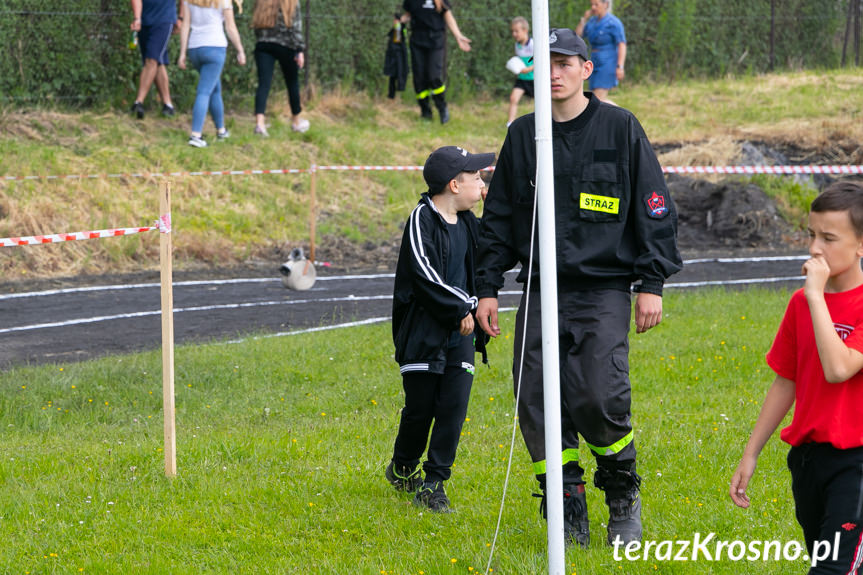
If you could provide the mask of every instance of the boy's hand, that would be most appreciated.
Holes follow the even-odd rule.
[[[457,42],[459,47],[462,51],[469,52],[471,49],[471,40],[462,34],[461,36],[457,37]]]
[[[496,337],[501,333],[498,324],[498,302],[497,298],[480,298],[478,304],[476,314],[477,321],[485,333],[492,337]]]
[[[802,273],[806,276],[804,284],[804,295],[808,296],[822,294],[824,293],[824,289],[830,274],[830,268],[823,256],[819,255],[812,257],[803,264],[802,269]]]
[[[746,489],[755,469],[757,460],[754,458],[744,456],[738,466],[731,480],[729,494],[733,502],[739,507],[744,508],[748,508],[750,504],[750,500],[746,493]]]
[[[637,333],[643,333],[654,327],[660,323],[662,319],[662,297],[654,294],[643,292],[637,294],[635,308],[635,318]]]
[[[474,320],[472,315],[469,313],[460,321],[460,327],[459,331],[461,335],[466,336],[471,335],[474,331]]]

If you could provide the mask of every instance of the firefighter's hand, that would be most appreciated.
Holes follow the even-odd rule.
[[[642,292],[637,294],[636,298],[635,311],[636,333],[643,333],[654,327],[660,323],[662,318],[662,297],[654,294]]]
[[[477,321],[485,333],[492,337],[497,337],[500,333],[500,329],[498,325],[498,302],[497,298],[481,298],[478,303],[476,314]]]

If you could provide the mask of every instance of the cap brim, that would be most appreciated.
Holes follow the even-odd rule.
[[[548,50],[552,53],[556,53],[571,56],[579,56],[586,60],[588,59],[586,55],[580,52],[558,48],[551,48]]]
[[[478,171],[490,166],[494,163],[495,153],[485,153],[481,154],[471,154],[462,171],[466,171],[470,172],[474,171]]]

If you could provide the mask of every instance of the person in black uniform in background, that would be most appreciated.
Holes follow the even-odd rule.
[[[445,67],[446,41],[445,28],[449,28],[456,40],[460,49],[467,52],[471,49],[471,41],[460,32],[458,25],[451,11],[449,0],[404,0],[402,22],[411,22],[410,46],[413,81],[417,99],[424,119],[432,119],[430,99],[434,100],[442,125],[449,121],[449,114],[445,98]]]
[[[589,545],[589,527],[582,467],[578,463],[579,433],[596,458],[595,485],[604,491],[609,510],[607,541],[635,541],[641,538],[640,478],[636,472],[636,451],[630,419],[630,390],[627,337],[631,315],[631,287],[636,284],[635,323],[640,334],[659,324],[662,316],[662,289],[666,278],[681,269],[682,262],[676,243],[677,215],[657,159],[639,122],[629,111],[599,101],[592,93],[583,93],[583,84],[593,71],[584,42],[570,29],[552,29],[550,36],[552,128],[557,246],[562,447],[563,466],[565,534],[581,546]],[[538,245],[531,241],[536,165],[534,113],[516,119],[509,129],[496,166],[482,216],[477,269],[478,323],[488,335],[499,336],[497,295],[505,272],[521,262],[520,282],[526,283],[531,246],[534,254],[530,290],[523,295],[516,319],[513,372],[516,386],[521,373],[521,387],[518,413],[521,431],[542,491],[541,513],[545,516],[545,449],[540,314]],[[519,365],[523,339],[525,343],[523,365]]]

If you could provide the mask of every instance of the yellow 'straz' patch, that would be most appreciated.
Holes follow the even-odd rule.
[[[619,198],[616,198],[604,196],[593,195],[585,193],[580,193],[580,208],[588,210],[615,214],[619,214]]]

